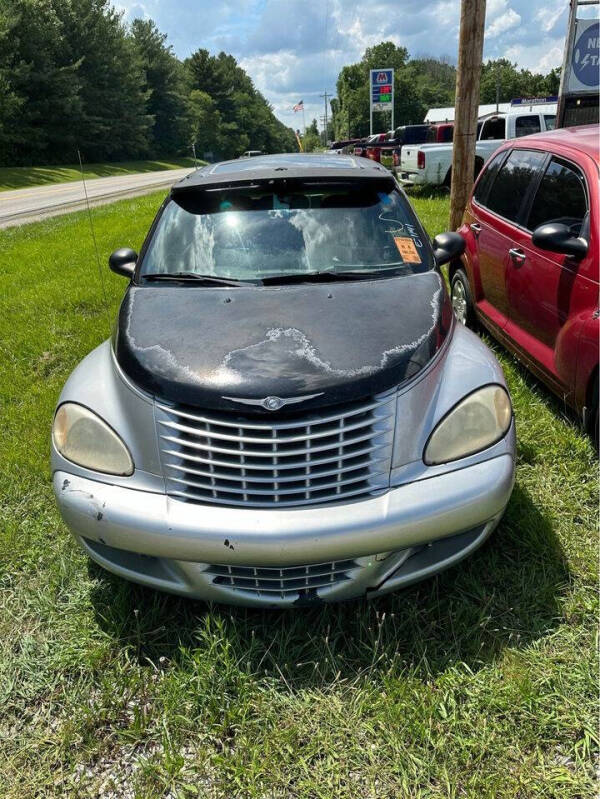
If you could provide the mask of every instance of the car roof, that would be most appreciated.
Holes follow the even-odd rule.
[[[196,170],[172,186],[173,193],[199,188],[241,182],[250,182],[257,179],[264,180],[291,178],[347,178],[355,179],[391,177],[389,171],[377,163],[368,159],[329,154],[281,154],[257,156],[251,159],[238,159],[211,164]]]
[[[600,124],[591,124],[590,125],[578,126],[557,129],[527,136],[518,139],[518,144],[513,140],[506,145],[520,146],[524,143],[530,143],[535,142],[536,145],[545,145],[550,149],[557,145],[581,152],[592,158],[596,163],[600,165]]]

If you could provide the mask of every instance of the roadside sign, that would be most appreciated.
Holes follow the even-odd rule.
[[[597,90],[600,84],[600,24],[597,19],[577,19],[574,40],[570,56],[570,61],[568,65],[568,76],[567,91],[586,91]]]
[[[569,19],[562,66],[556,124],[557,128],[599,123],[600,76],[600,24],[597,14],[600,0],[570,0]],[[592,15],[588,13],[592,6],[596,6],[596,13]]]
[[[370,70],[370,131],[373,132],[373,111],[391,111],[392,116],[391,127],[394,128],[394,70],[389,68],[383,69],[374,69]]]
[[[370,70],[371,84],[371,110],[389,111],[393,102],[393,87],[394,69],[384,69],[380,70]]]
[[[599,83],[600,51],[600,22],[592,20],[577,20],[576,38],[571,60],[572,76],[586,87],[598,87]]]
[[[513,98],[511,101],[511,106],[539,105],[548,104],[556,104],[559,98],[556,94],[552,96],[539,97],[521,98]]]

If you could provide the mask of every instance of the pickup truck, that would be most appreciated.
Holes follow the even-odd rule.
[[[380,138],[367,144],[363,155],[382,164],[390,169],[400,165],[400,157],[402,146],[413,145],[426,142],[432,127],[428,124],[413,125],[401,126],[387,133],[383,139]]]
[[[494,113],[479,121],[476,145],[475,176],[479,173],[484,164],[504,140],[553,129],[556,116],[556,104],[536,108],[532,107],[515,109],[504,113]],[[449,143],[425,144],[402,148],[400,165],[396,172],[399,182],[404,185],[439,185],[450,186],[451,176],[453,144]]]
[[[454,123],[450,122],[451,123],[436,123],[431,125],[427,133],[427,137],[424,143],[428,144],[433,143],[448,143],[453,141]]]

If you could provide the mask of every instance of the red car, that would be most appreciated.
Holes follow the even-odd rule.
[[[600,125],[591,125],[551,131],[505,142],[486,164],[475,185],[459,231],[466,241],[465,255],[450,266],[452,304],[458,321],[474,326],[479,322],[530,368],[549,388],[582,416],[587,429],[598,442],[599,288],[599,246],[600,214],[599,201]]]

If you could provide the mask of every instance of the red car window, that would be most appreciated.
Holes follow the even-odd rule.
[[[506,155],[506,151],[502,151],[496,155],[489,161],[476,185],[473,196],[474,199],[479,205],[486,206],[488,193],[490,187],[493,182]]]
[[[542,179],[531,208],[527,226],[531,231],[543,224],[551,222],[560,222],[569,226],[575,235],[579,235],[581,224],[588,209],[587,197],[583,175],[577,168],[558,159],[552,159]]]
[[[546,154],[538,151],[515,149],[511,153],[500,169],[491,187],[487,201],[487,208],[502,217],[511,221],[517,221],[525,198],[532,181],[543,165],[546,159]]]

